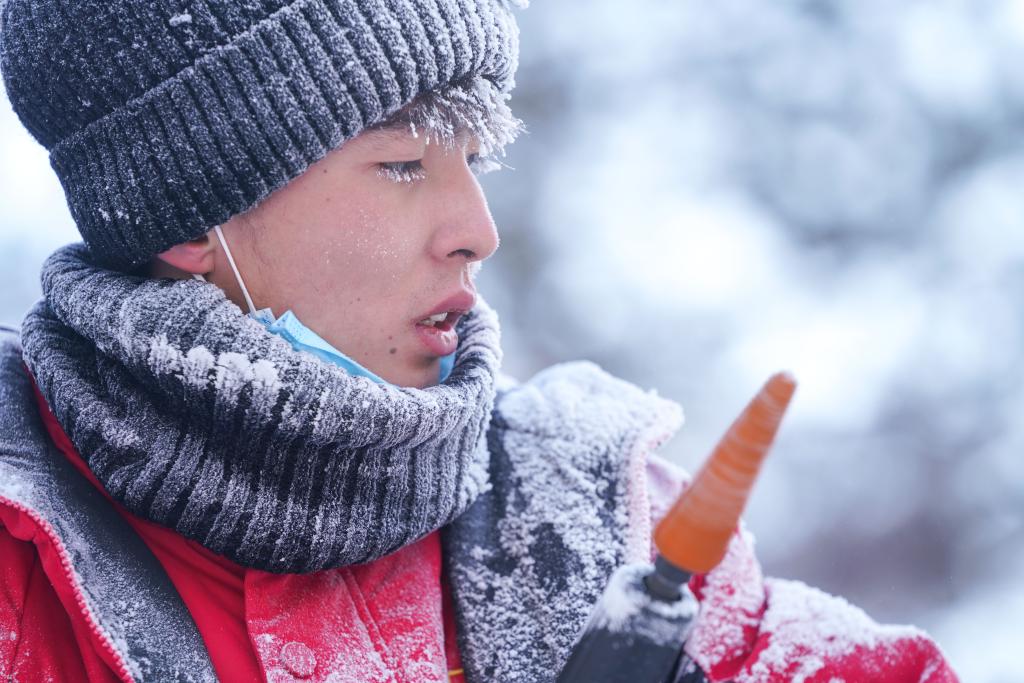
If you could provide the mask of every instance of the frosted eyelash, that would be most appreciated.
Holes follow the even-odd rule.
[[[477,175],[481,175],[504,168],[512,168],[495,157],[487,155],[478,155],[476,159],[471,163],[471,167]]]
[[[409,167],[420,162],[414,161],[410,162],[386,162],[378,164],[378,175],[397,183],[410,183],[422,179],[424,172],[422,168],[410,169]],[[475,159],[469,164],[475,175],[482,175],[508,166],[493,157],[477,154]]]
[[[399,183],[410,183],[423,178],[423,169],[414,170],[410,170],[406,167],[417,162],[394,162],[392,163],[382,163],[378,164],[378,175],[394,182]]]

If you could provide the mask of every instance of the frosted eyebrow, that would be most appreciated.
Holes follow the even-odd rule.
[[[367,129],[362,136],[370,150],[383,151],[388,143],[402,141],[408,138],[411,134],[411,130],[408,123],[403,124],[395,124],[386,127],[373,129]]]
[[[386,151],[387,144],[407,140],[412,136],[412,123],[410,118],[403,117],[394,120],[385,125],[378,124],[378,126],[365,129],[362,135],[366,143],[367,148],[372,151],[382,152]],[[473,134],[467,126],[461,125],[456,132],[456,139],[462,139]],[[424,128],[417,126],[417,135],[422,136],[428,134]],[[436,140],[436,135],[429,134],[431,141]]]

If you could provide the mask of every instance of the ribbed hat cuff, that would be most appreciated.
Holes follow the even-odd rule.
[[[371,12],[360,9],[375,3],[329,0],[295,0],[132,101],[56,144],[49,159],[63,186],[72,215],[92,253],[112,267],[134,267],[174,245],[199,237],[213,226],[247,210],[358,132],[384,119],[422,93],[476,72],[493,80],[502,92],[511,92],[518,55],[518,28],[503,0],[471,2],[377,2]]]

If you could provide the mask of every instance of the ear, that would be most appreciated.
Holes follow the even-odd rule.
[[[200,237],[174,246],[167,250],[156,255],[157,259],[168,265],[187,273],[194,273],[205,274],[214,270],[216,243],[208,233]]]

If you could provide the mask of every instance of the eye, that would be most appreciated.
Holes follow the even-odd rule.
[[[378,175],[397,183],[411,183],[423,179],[426,173],[421,164],[421,159],[401,162],[384,162],[378,163]],[[475,174],[480,175],[501,168],[501,164],[496,162],[492,157],[482,155],[478,153],[471,153],[467,158],[467,163]]]
[[[483,156],[478,153],[472,153],[467,158],[467,163],[476,175],[482,175],[501,168],[502,164],[496,161],[495,157],[489,156]]]
[[[378,164],[378,174],[383,177],[397,183],[411,183],[421,179],[425,176],[425,171],[421,165],[420,160],[402,162],[383,162]]]

